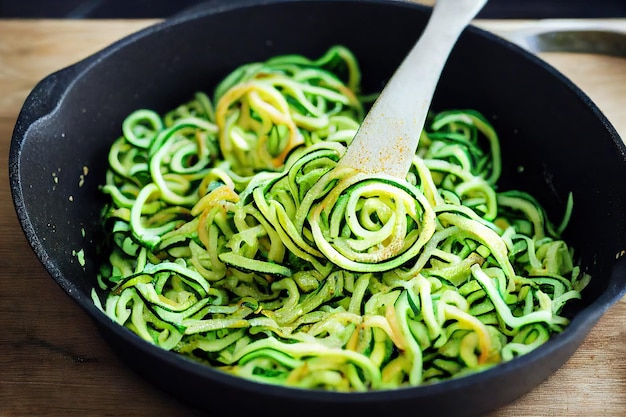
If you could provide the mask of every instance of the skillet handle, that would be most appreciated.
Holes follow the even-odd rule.
[[[27,129],[31,126],[38,120],[43,119],[53,113],[63,100],[72,81],[81,70],[87,65],[87,61],[82,61],[62,69],[47,76],[37,83],[25,100],[14,128],[13,139],[19,138],[23,139]]]

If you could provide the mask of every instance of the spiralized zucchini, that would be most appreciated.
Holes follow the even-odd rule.
[[[403,179],[334,168],[359,127],[367,103],[360,94],[360,70],[350,50],[335,45],[316,61],[292,54],[238,67],[217,86],[213,99],[200,91],[188,102],[162,115],[147,109],[136,110],[123,122],[122,135],[111,145],[106,183],[101,190],[111,197],[103,218],[109,253],[98,280],[107,295],[101,307],[110,318],[149,342],[244,378],[295,387],[344,391],[378,390],[431,383],[482,370],[531,351],[569,324],[561,311],[570,300],[578,299],[589,278],[574,262],[572,250],[560,237],[572,207],[571,199],[563,224],[554,228],[538,201],[524,191],[497,191],[501,165],[498,135],[485,117],[473,110],[449,110],[430,115],[409,174]]]

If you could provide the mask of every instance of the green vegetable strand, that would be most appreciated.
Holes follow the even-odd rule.
[[[121,125],[121,136],[112,143],[108,156],[109,168],[101,191],[110,199],[103,213],[107,250],[98,281],[104,292],[93,299],[111,319],[150,343],[229,373],[260,382],[303,388],[342,391],[367,391],[428,384],[483,370],[532,351],[569,324],[565,311],[580,295],[589,278],[575,263],[573,251],[560,237],[573,211],[573,199],[570,195],[562,224],[553,226],[539,201],[527,192],[497,188],[502,166],[499,137],[489,120],[475,110],[450,109],[429,116],[408,176],[402,179],[335,168],[358,129],[369,103],[361,93],[358,61],[346,47],[334,46],[317,59],[289,54],[238,67],[218,84],[211,97],[202,91],[163,115],[144,108],[131,113]]]

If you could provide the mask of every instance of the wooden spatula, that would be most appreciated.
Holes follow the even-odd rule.
[[[351,167],[364,173],[383,173],[401,178],[405,178],[410,168],[436,87],[448,57],[461,33],[486,3],[488,0],[437,0],[428,23],[422,35],[387,84],[369,112],[345,154],[339,162],[338,167]]]

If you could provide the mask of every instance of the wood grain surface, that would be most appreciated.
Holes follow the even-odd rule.
[[[73,63],[127,34],[154,23],[149,20],[109,21],[0,20],[0,154],[3,166],[0,174],[0,416],[192,416],[201,414],[155,388],[124,366],[112,352],[86,316],[47,274],[32,252],[23,235],[12,205],[6,167],[12,130],[23,101],[36,82],[51,72]],[[563,368],[534,390],[510,405],[494,412],[489,416],[626,416],[626,298],[611,308],[594,328],[584,343]],[[626,138],[626,59],[601,56],[554,53],[541,56],[578,84],[603,110],[624,138]],[[515,22],[490,26],[498,30],[513,29]],[[476,22],[489,29],[491,22]]]

